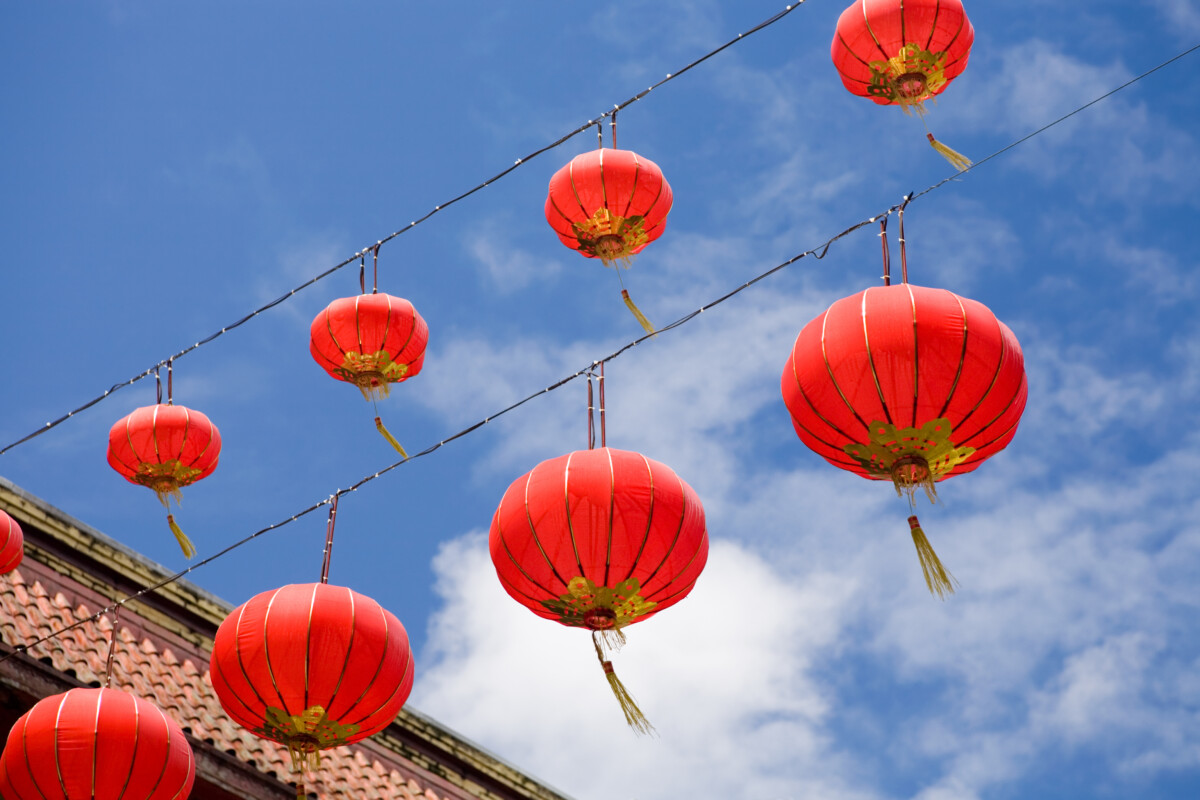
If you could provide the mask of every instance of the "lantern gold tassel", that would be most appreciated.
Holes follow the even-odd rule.
[[[959,171],[963,171],[970,167],[973,163],[970,159],[935,139],[932,133],[927,133],[927,137],[932,147]]]
[[[597,655],[612,691],[620,705],[628,726],[638,733],[646,735],[654,733],[655,729],[640,709],[631,695],[616,675],[611,661],[605,659],[600,643],[596,636],[597,632],[593,632],[593,640]]]
[[[188,536],[183,532],[176,522],[172,514],[168,514],[167,519],[170,528],[181,548],[186,558],[191,559],[196,555],[196,551]]]
[[[625,303],[628,308],[647,333],[655,336],[655,329],[653,325],[633,301],[629,295],[628,290],[622,289],[622,296]]]
[[[398,441],[388,430],[382,422],[381,418],[378,415],[375,419],[375,424],[379,432],[404,459],[408,459],[409,457],[406,451]]]
[[[912,536],[919,558],[927,585],[931,594],[936,593],[941,599],[945,599],[946,594],[953,594],[959,583],[955,577],[944,567],[920,526],[917,516],[913,515],[908,518]]]

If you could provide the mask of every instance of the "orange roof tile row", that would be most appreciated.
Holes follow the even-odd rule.
[[[259,738],[233,723],[222,709],[212,687],[206,667],[187,656],[180,660],[170,647],[156,645],[149,637],[138,641],[129,627],[121,626],[114,658],[111,687],[123,689],[156,703],[194,737],[211,744],[261,772],[286,782],[295,781],[286,747]],[[323,752],[319,771],[305,775],[308,789],[327,799],[451,800],[441,795],[352,745]],[[0,633],[8,644],[28,643],[90,616],[94,613],[84,604],[74,607],[61,591],[51,597],[37,578],[29,585],[21,571],[32,565],[26,565],[0,580]],[[103,685],[113,623],[105,616],[50,641],[30,648],[29,654],[86,684]]]

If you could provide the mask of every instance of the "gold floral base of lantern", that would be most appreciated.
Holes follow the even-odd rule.
[[[601,259],[605,266],[627,266],[635,250],[648,243],[648,237],[644,229],[644,218],[640,216],[620,217],[602,206],[588,220],[572,223],[581,253]]]
[[[256,735],[275,741],[288,747],[292,762],[292,773],[299,773],[320,769],[320,751],[349,743],[350,738],[361,729],[357,724],[342,725],[328,718],[323,707],[318,705],[310,707],[299,715],[288,715],[286,711],[275,707],[267,707],[263,726],[252,730]]]
[[[178,459],[160,463],[139,463],[137,474],[133,478],[134,482],[153,490],[164,507],[169,507],[169,499],[174,499],[178,504],[182,498],[180,488],[194,482],[202,470],[183,465]]]
[[[866,90],[868,97],[883,99],[889,103],[900,105],[907,111],[922,110],[923,101],[932,97],[946,85],[944,72],[945,52],[932,52],[921,48],[918,43],[911,42],[904,45],[896,56],[888,59],[870,62],[871,81]]]
[[[341,367],[334,369],[334,373],[340,378],[357,386],[366,400],[379,400],[389,396],[391,383],[400,382],[407,377],[408,365],[394,362],[386,351],[381,350],[375,353],[365,354],[351,351],[346,353]]]

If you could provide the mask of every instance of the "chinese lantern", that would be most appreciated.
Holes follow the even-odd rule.
[[[621,267],[663,233],[673,199],[671,189],[658,166],[653,162],[631,151],[601,148],[575,157],[551,178],[545,208],[545,217],[564,245],[590,258],[598,258],[607,266]],[[621,288],[624,302],[647,332],[654,333],[654,327],[633,302],[627,290]]]
[[[107,454],[108,463],[129,481],[152,489],[164,506],[169,508],[169,499],[180,501],[182,488],[208,476],[216,469],[221,447],[221,437],[217,428],[203,413],[178,405],[160,404],[139,408],[113,425],[110,431]],[[195,548],[177,524],[172,514],[168,514],[168,523],[186,557],[191,558],[195,553]]]
[[[372,293],[335,300],[314,319],[310,331],[310,352],[318,364],[333,378],[357,385],[365,398],[372,401],[389,396],[390,384],[402,382],[418,374],[422,368],[429,335],[427,324],[408,300],[382,293]],[[382,423],[381,417],[377,415],[375,421],[377,429],[401,455],[407,458],[405,451]]]
[[[23,558],[23,534],[19,524],[5,512],[0,509],[0,574],[7,574],[19,566]]]
[[[831,49],[832,60],[847,90],[881,104],[898,105],[906,111],[924,112],[924,101],[941,94],[966,67],[974,36],[974,30],[959,0],[856,0],[839,18]],[[946,146],[927,133],[927,138],[936,150],[960,170],[970,167],[970,160]]]
[[[316,583],[291,585],[257,595],[232,612],[217,630],[210,662],[211,682],[222,706],[232,719],[258,736],[288,746],[295,773],[320,767],[319,751],[360,740],[377,733],[393,721],[412,689],[414,670],[412,651],[404,628],[397,618],[371,599],[344,587]]]
[[[935,500],[935,483],[948,477],[972,471],[1011,442],[1026,402],[1027,386],[1021,349],[1013,333],[982,304],[946,291],[906,283],[872,288],[840,300],[800,331],[782,374],[782,394],[800,440],[832,464],[868,479],[892,481],[898,493],[912,494],[920,486]],[[930,591],[953,592],[953,579],[942,566],[914,516],[909,521]]]
[[[15,723],[0,761],[0,795],[9,800],[186,800],[192,790],[195,770],[193,752],[178,724],[151,702],[122,691],[104,688],[94,689],[78,688],[41,700]]]
[[[623,641],[622,628],[646,619],[682,600],[691,590],[705,564],[709,548],[703,508],[695,492],[668,467],[637,453],[604,447],[576,452],[545,461],[510,485],[496,511],[490,527],[490,553],[502,585],[513,598],[539,616],[567,626],[590,629],[600,662],[631,726],[644,733],[652,729],[617,678],[601,647],[605,633],[618,643]]]

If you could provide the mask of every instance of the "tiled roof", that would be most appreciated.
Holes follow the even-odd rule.
[[[124,619],[118,621],[119,629],[111,686],[153,701],[198,740],[205,741],[255,769],[288,783],[294,780],[286,748],[254,736],[231,721],[223,711],[211,685],[203,652],[177,654],[171,647],[146,636],[139,639]],[[322,752],[322,768],[305,776],[309,793],[316,791],[323,800],[375,799],[402,800],[454,800],[459,795],[443,794],[419,782],[416,768],[404,773],[364,747],[353,745]],[[62,591],[49,592],[34,574],[41,565],[28,563],[0,579],[0,633],[7,644],[31,642],[94,614],[86,604],[74,605]],[[103,616],[51,641],[29,648],[29,655],[86,684],[103,685],[113,623]]]

